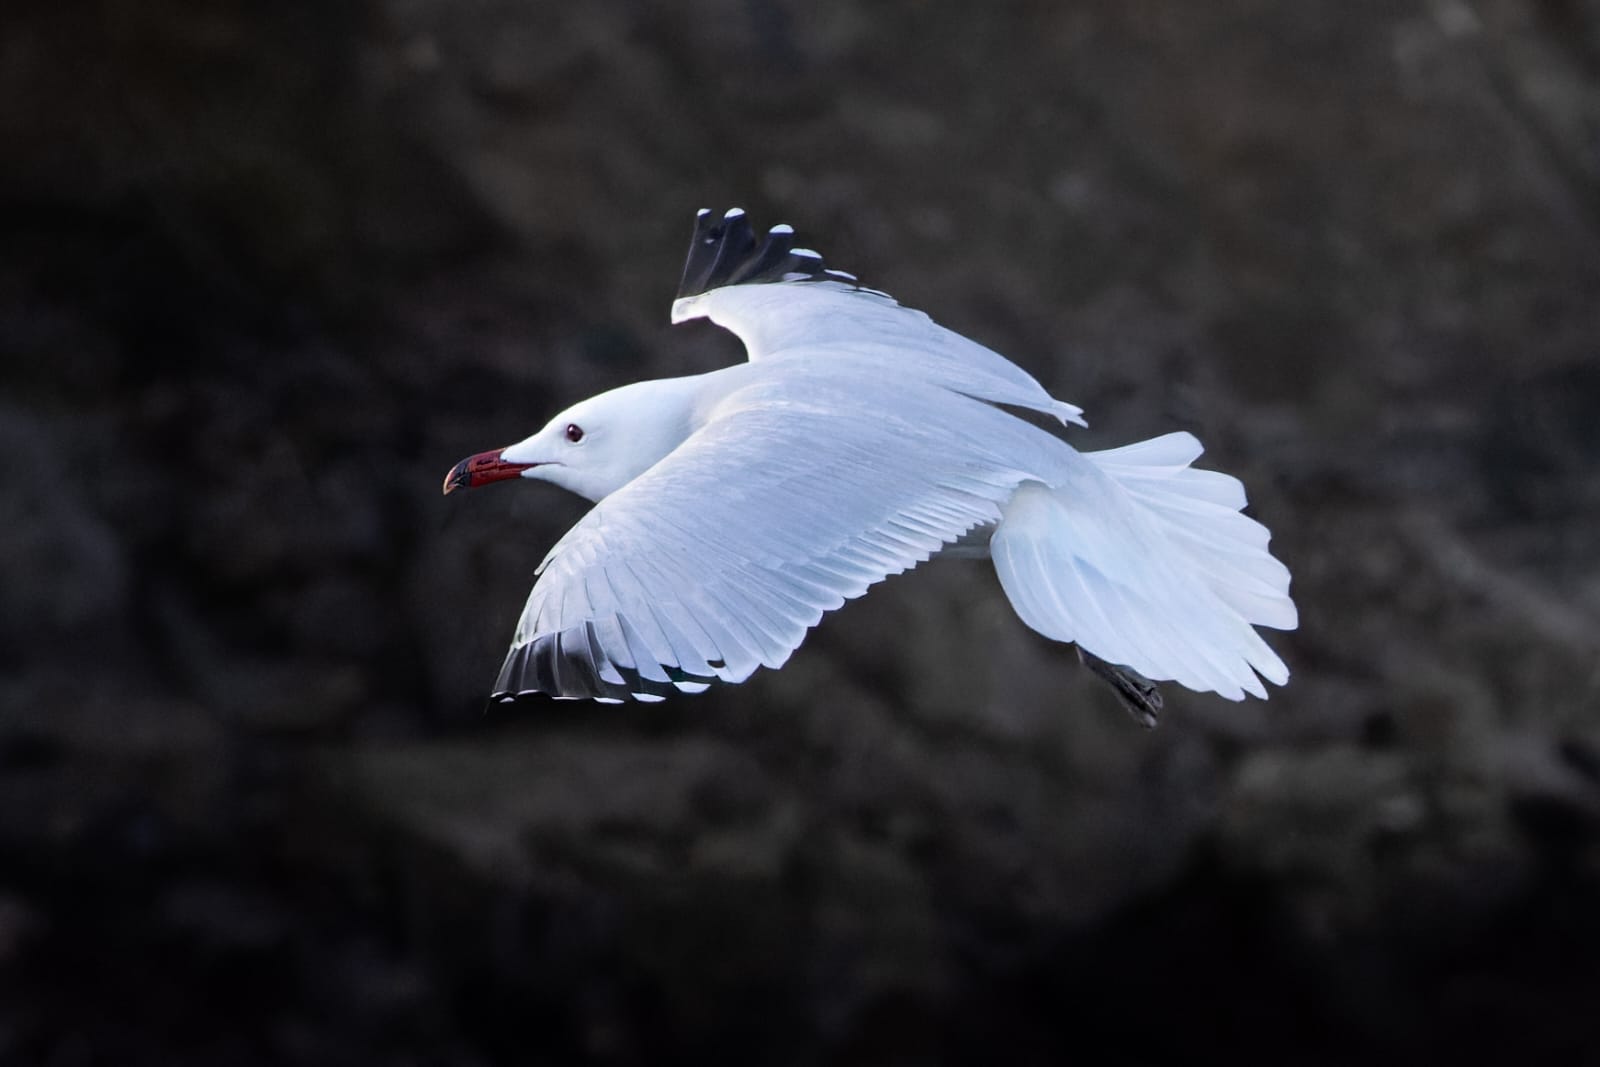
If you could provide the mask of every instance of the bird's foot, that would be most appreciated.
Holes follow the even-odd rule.
[[[1158,714],[1164,703],[1156,684],[1130,668],[1113,664],[1085,651],[1080,646],[1078,653],[1080,660],[1096,675],[1112,687],[1120,702],[1136,722],[1147,729],[1153,729],[1158,723]]]

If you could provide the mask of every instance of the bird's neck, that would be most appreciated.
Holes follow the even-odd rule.
[[[634,408],[634,416],[629,420],[631,443],[639,467],[628,475],[629,481],[669,454],[685,441],[705,420],[701,400],[705,390],[707,374],[677,378],[649,380],[622,387],[617,393],[627,395]]]

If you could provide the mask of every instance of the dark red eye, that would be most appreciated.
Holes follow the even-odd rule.
[[[575,424],[568,424],[565,428],[565,437],[569,442],[576,443],[582,440],[584,436],[584,432],[581,427]]]

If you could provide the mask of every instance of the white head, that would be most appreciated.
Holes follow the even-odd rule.
[[[508,448],[476,454],[458,463],[445,478],[444,493],[517,477],[548,481],[596,502],[633,480],[681,444],[691,432],[693,391],[682,387],[693,379],[673,379],[633,383],[582,401],[551,419],[539,432]]]

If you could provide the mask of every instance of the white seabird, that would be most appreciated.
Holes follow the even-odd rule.
[[[554,482],[597,503],[545,556],[491,698],[505,701],[530,692],[568,698],[657,700],[780,667],[827,611],[952,546],[987,552],[1011,605],[1026,624],[1051,639],[1072,643],[1140,720],[1151,726],[1161,702],[1152,682],[1168,680],[1235,700],[1287,682],[1288,669],[1253,627],[1296,628],[1288,569],[1268,552],[1269,530],[1239,512],[1247,498],[1236,478],[1189,466],[1203,448],[1182,431],[1107,451],[1081,453],[1059,437],[1003,409],[1029,409],[1084,426],[1079,407],[1052,398],[1033,377],[1003,357],[833,269],[781,224],[758,243],[742,209],[720,216],[701,210],[671,320],[708,318],[742,338],[749,362],[694,376],[635,383],[583,400],[516,445],[463,459],[445,479],[444,492],[516,477]]]

